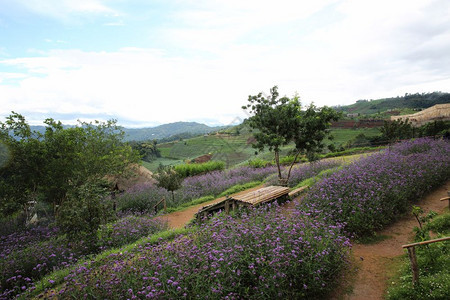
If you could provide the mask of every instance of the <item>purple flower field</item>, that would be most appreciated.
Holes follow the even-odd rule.
[[[448,141],[425,138],[406,142],[396,145],[389,151],[377,153],[361,159],[324,179],[314,187],[300,207],[316,215],[321,215],[330,222],[344,224],[347,231],[358,236],[371,235],[375,231],[392,222],[398,215],[406,212],[412,203],[429,191],[449,178],[450,166],[450,145]]]
[[[192,200],[206,196],[216,196],[233,186],[254,181],[262,181],[268,176],[276,172],[274,167],[259,168],[242,167],[225,171],[215,171],[205,174],[185,178],[180,189],[175,192],[175,200],[173,201],[170,193],[163,188],[158,187],[153,183],[139,184],[117,198],[119,210],[128,211],[150,212],[155,204],[163,198],[165,198],[169,207],[176,207]]]
[[[64,268],[74,264],[85,255],[90,254],[91,249],[84,245],[82,241],[75,244],[69,242],[62,237],[58,237],[58,228],[36,227],[19,233],[1,237],[0,256],[0,299],[12,298],[16,295],[34,287],[34,282],[56,269]],[[112,223],[103,226],[98,232],[98,244],[99,250],[103,250],[124,245],[135,241],[140,238],[167,229],[167,224],[161,220],[155,219],[151,216],[129,216]]]
[[[347,238],[341,235],[339,227],[326,224],[318,219],[311,218],[306,214],[296,211],[288,218],[277,206],[270,209],[256,209],[238,218],[227,216],[214,217],[212,221],[201,226],[196,232],[178,237],[174,240],[154,245],[144,245],[131,252],[111,255],[103,265],[93,268],[81,266],[65,278],[66,285],[60,290],[55,292],[55,296],[65,298],[130,299],[143,298],[164,299],[193,298],[255,299],[280,297],[285,298],[303,298],[318,297],[327,293],[333,286],[339,273],[346,265],[346,260],[350,244]]]

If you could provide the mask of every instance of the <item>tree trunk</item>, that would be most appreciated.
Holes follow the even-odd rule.
[[[278,175],[279,179],[282,179],[281,168],[280,169],[279,155],[279,151],[275,151],[274,154],[275,152],[275,160],[277,167],[278,171]]]
[[[291,171],[297,159],[300,154],[300,151],[298,151],[295,156],[293,161],[290,166],[286,180],[288,182],[290,177]]]

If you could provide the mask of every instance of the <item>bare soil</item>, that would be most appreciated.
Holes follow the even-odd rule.
[[[356,275],[351,281],[352,288],[351,292],[338,291],[337,295],[333,295],[332,299],[362,299],[367,300],[384,298],[389,283],[388,281],[398,270],[401,255],[406,253],[401,246],[411,242],[413,238],[413,228],[419,225],[412,214],[407,214],[400,219],[395,223],[383,230],[378,232],[378,236],[384,236],[387,238],[374,244],[354,244],[352,250],[354,262],[356,263]],[[448,205],[448,201],[440,201],[440,199],[447,196],[447,192],[450,188],[450,180],[447,183],[433,191],[415,204],[419,206],[427,213],[431,210],[441,214]]]

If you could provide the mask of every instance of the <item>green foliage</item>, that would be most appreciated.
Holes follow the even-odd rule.
[[[413,128],[411,124],[407,119],[406,121],[400,120],[393,121],[385,121],[383,126],[380,129],[381,139],[390,143],[391,143],[397,140],[404,139],[408,139],[413,137]]]
[[[86,183],[78,188],[69,192],[66,201],[62,205],[57,214],[57,223],[61,231],[67,234],[70,238],[88,241],[93,247],[96,242],[97,235],[91,233],[98,231],[97,230],[100,225],[105,223],[112,218],[112,209],[104,199],[105,189],[100,188],[98,184],[92,183]]]
[[[182,183],[182,177],[175,171],[174,167],[168,166],[162,166],[162,165],[158,168],[158,172],[154,175],[155,178],[158,182],[158,186],[164,188],[172,193],[172,199],[174,202],[174,191],[180,188]]]
[[[450,213],[446,213],[435,217],[428,223],[425,226],[425,230],[430,230],[436,233],[444,234],[450,232]]]
[[[450,131],[450,121],[441,121],[437,120],[439,121],[430,122],[420,127],[419,130],[420,136],[429,136],[444,135],[448,135]]]
[[[248,165],[253,168],[263,168],[267,166],[271,165],[271,162],[264,160],[260,158],[255,158],[248,161]]]
[[[361,100],[356,103],[351,105],[338,107],[337,109],[350,113],[357,113],[369,115],[394,109],[421,109],[430,107],[436,104],[444,104],[450,102],[450,93],[432,92],[433,93],[411,94],[406,93],[404,96],[400,96],[375,100]]]
[[[198,163],[186,164],[176,165],[174,168],[177,173],[182,177],[184,178],[186,177],[193,176],[217,170],[224,170],[225,168],[225,163],[221,161],[211,161],[203,163]]]
[[[37,202],[44,201],[53,205],[56,213],[60,210],[65,210],[59,217],[61,222],[61,215],[71,216],[68,211],[74,212],[80,219],[85,212],[83,206],[98,202],[98,197],[93,194],[100,191],[102,180],[107,175],[113,175],[124,174],[127,166],[138,161],[138,154],[127,145],[122,142],[123,132],[116,125],[116,120],[90,123],[80,122],[79,126],[66,128],[59,122],[49,119],[45,120],[46,127],[44,133],[32,131],[22,115],[14,112],[4,122],[0,122],[0,141],[9,151],[9,160],[0,170],[0,214],[9,214],[20,209],[25,209],[30,201]],[[67,228],[76,228],[73,221],[68,221]],[[90,199],[83,199],[84,195],[89,195]],[[90,225],[86,227],[80,226],[91,229],[95,227]],[[94,217],[92,222],[98,223]]]
[[[151,141],[141,142],[133,141],[129,142],[129,144],[132,148],[132,149],[137,151],[141,157],[142,160],[147,162],[151,162],[157,158],[161,157],[161,153],[157,147],[157,142],[158,141],[155,140]]]
[[[318,109],[312,104],[302,111],[298,95],[296,95],[291,99],[287,97],[283,97],[279,98],[278,87],[274,86],[270,91],[271,95],[266,97],[261,93],[255,96],[249,96],[247,105],[242,107],[254,115],[248,119],[248,123],[251,128],[255,130],[254,135],[256,143],[252,146],[262,152],[265,147],[274,152],[275,160],[278,170],[279,179],[283,179],[280,167],[280,151],[282,147],[294,141],[296,154],[291,167],[300,153],[306,153],[311,159],[314,153],[321,151],[324,147],[323,140],[328,134],[328,129],[331,125],[330,121],[337,120],[340,115],[331,108],[325,107]],[[289,180],[290,172],[288,172],[286,180]]]
[[[283,165],[290,165],[293,163],[306,162],[309,160],[305,157],[301,157],[293,155],[290,155],[280,158],[280,164]],[[311,161],[310,159],[309,161]]]
[[[437,242],[437,243],[416,247],[417,262],[419,267],[419,285],[413,286],[409,259],[405,258],[399,274],[388,291],[387,299],[447,299],[450,294],[450,242]],[[450,213],[448,212],[428,220],[428,223],[424,226],[424,230],[432,230],[446,237],[450,232]],[[420,213],[420,209],[415,209],[416,213]]]

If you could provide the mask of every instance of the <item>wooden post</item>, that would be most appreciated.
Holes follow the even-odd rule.
[[[411,267],[413,278],[413,285],[416,286],[419,284],[419,272],[418,268],[416,255],[415,251],[415,247],[413,246],[414,247],[409,247],[407,248],[408,252],[408,255],[411,262]]]
[[[442,237],[444,238],[439,238],[437,239],[420,242],[404,245],[403,244],[402,248],[406,248],[408,251],[408,255],[410,259],[411,263],[411,268],[413,275],[413,282],[414,286],[418,285],[419,283],[419,273],[416,255],[415,250],[415,246],[418,246],[430,244],[438,242],[449,241],[450,237]]]
[[[227,199],[225,202],[225,212],[228,216],[230,208],[229,206],[229,202]]]

